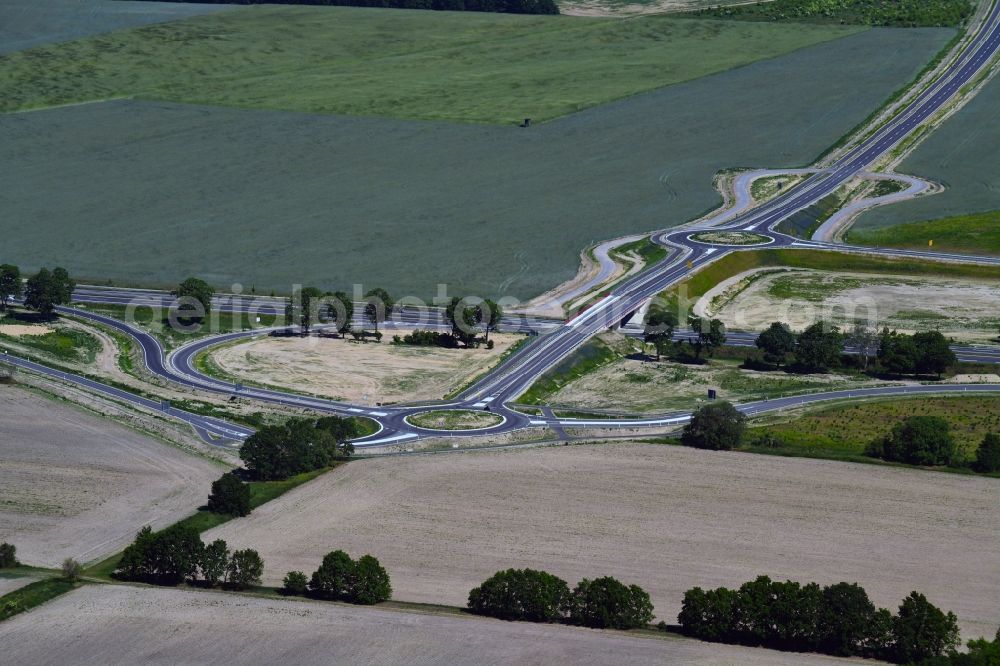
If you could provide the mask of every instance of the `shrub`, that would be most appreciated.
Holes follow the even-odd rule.
[[[61,566],[61,571],[63,576],[67,581],[74,582],[79,578],[82,573],[83,569],[82,565],[72,558],[65,558]]]
[[[208,510],[214,513],[235,516],[245,516],[251,513],[251,493],[249,485],[243,482],[231,472],[222,475],[219,479],[212,483],[211,490],[207,503]]]
[[[308,587],[308,580],[305,574],[300,571],[289,571],[283,579],[283,586],[281,590],[282,593],[289,596],[302,596],[306,594]]]
[[[0,544],[0,568],[9,568],[18,566],[18,561],[16,557],[16,547],[12,544],[5,542]]]
[[[570,613],[570,619],[574,624],[595,628],[631,629],[645,626],[653,619],[653,607],[648,594],[637,585],[626,586],[612,577],[603,577],[593,580],[583,579],[573,591]]]
[[[260,584],[264,569],[264,562],[256,551],[250,548],[233,552],[228,562],[226,582],[233,589],[241,590]]]
[[[942,418],[933,416],[912,416],[895,425],[888,435],[871,443],[866,449],[865,455],[891,461],[917,465],[948,465],[954,462],[956,451],[955,443],[949,431],[949,423]]]
[[[978,449],[976,457],[973,467],[977,471],[986,473],[1000,471],[1000,434],[992,433],[988,433],[984,438]]]
[[[706,405],[694,412],[689,423],[685,426],[681,438],[683,444],[699,448],[715,450],[729,450],[740,445],[746,426],[746,417],[741,413],[730,403],[724,401]]]
[[[472,612],[507,620],[521,620],[537,622],[555,622],[564,618],[569,610],[571,596],[568,584],[563,580],[547,572],[528,569],[509,569],[497,573],[469,593],[468,607]]]

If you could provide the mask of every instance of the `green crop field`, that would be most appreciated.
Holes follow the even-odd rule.
[[[0,4],[0,54],[127,28],[229,10],[233,6],[176,2],[138,2],[126,0],[3,0]]]
[[[883,228],[850,230],[846,240],[852,244],[913,249],[932,249],[949,252],[996,255],[1000,253],[1000,210],[983,213],[959,216],[936,220],[895,225]],[[928,245],[933,240],[933,246]]]
[[[736,166],[793,166],[808,163],[906,83],[953,37],[953,30],[895,30],[873,29],[738,68],[609,103],[531,128],[395,120],[124,101],[0,115],[0,188],[4,201],[2,260],[32,271],[42,265],[63,265],[80,279],[170,287],[188,275],[198,275],[223,289],[240,282],[246,291],[287,293],[295,282],[328,289],[383,285],[396,295],[433,296],[444,282],[451,293],[530,298],[576,274],[580,250],[590,242],[677,225],[720,203],[711,181],[718,170]],[[888,49],[895,55],[873,71],[871,63]]]
[[[896,170],[941,182],[947,187],[943,193],[878,208],[863,214],[855,225],[856,233],[872,229],[912,222],[933,220],[1000,210],[1000,171],[997,167],[997,147],[1000,143],[1000,79],[993,79],[964,107],[936,129]]]
[[[328,7],[256,7],[134,29],[26,51],[0,58],[0,110],[6,111],[124,97],[216,105],[358,115],[494,123],[550,119],[622,97],[711,74],[858,32],[857,27],[752,25],[658,17],[621,20]]]

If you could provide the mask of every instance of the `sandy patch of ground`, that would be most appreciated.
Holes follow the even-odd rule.
[[[698,311],[712,310],[728,327],[746,330],[761,330],[774,321],[784,321],[798,331],[821,318],[849,326],[858,321],[871,321],[876,328],[886,326],[902,331],[939,330],[947,336],[969,341],[994,339],[1000,320],[997,304],[1000,300],[1000,284],[988,281],[955,278],[901,276],[772,269],[736,276],[699,300]]]
[[[298,390],[357,403],[414,401],[439,399],[492,367],[510,346],[523,338],[512,334],[495,334],[490,337],[495,343],[494,349],[451,349],[382,343],[359,344],[339,339],[314,337],[261,338],[211,351],[211,362],[227,375],[249,381]]]
[[[1000,569],[982,565],[995,561],[1000,542],[1000,506],[996,501],[997,480],[867,465],[733,453],[715,453],[662,445],[606,444],[363,460],[345,466],[204,535],[206,539],[224,538],[233,547],[256,547],[267,564],[264,581],[276,585],[288,570],[314,571],[324,554],[339,547],[355,555],[372,552],[387,568],[398,600],[465,605],[468,591],[498,570],[513,567],[543,568],[573,583],[585,576],[611,575],[649,590],[659,618],[674,622],[685,590],[695,586],[737,585],[760,574],[826,584],[843,580],[863,584],[877,604],[894,609],[913,588],[958,614],[965,637],[992,636],[997,624],[995,591],[1000,587]]]
[[[478,617],[447,616],[295,600],[266,599],[200,591],[97,585],[78,589],[28,613],[19,615],[0,625],[0,648],[11,663],[63,663],[103,665],[109,663],[177,664],[233,663],[248,664],[402,664],[415,666],[445,664],[566,664],[598,665],[616,663],[644,664],[781,666],[853,663],[847,660],[707,643],[670,637],[649,637],[555,625],[506,622]]]
[[[979,384],[1000,383],[1000,375],[996,374],[958,374],[944,381],[952,383],[973,384]]]
[[[5,324],[0,326],[0,334],[12,336],[42,336],[52,332],[54,330],[48,326],[42,325]]]
[[[57,566],[68,556],[83,562],[95,561],[124,547],[145,523],[161,528],[190,513],[204,502],[211,482],[223,471],[220,466],[191,455],[112,422],[15,386],[0,386],[0,523],[0,539],[16,544],[19,560],[33,565]]]
[[[33,576],[7,576],[0,573],[0,596],[6,595],[39,579]]]

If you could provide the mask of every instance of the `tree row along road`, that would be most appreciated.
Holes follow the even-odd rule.
[[[354,442],[358,448],[407,443],[423,437],[440,437],[445,433],[416,427],[406,421],[407,416],[430,409],[489,409],[504,418],[502,424],[477,431],[455,432],[465,438],[473,434],[496,435],[529,427],[620,428],[662,427],[686,422],[689,414],[673,414],[637,419],[562,419],[552,416],[530,417],[506,406],[541,376],[598,333],[629,318],[642,304],[672,285],[731,252],[754,250],[695,241],[689,238],[696,228],[657,232],[654,240],[672,249],[670,255],[659,264],[623,282],[588,309],[539,337],[450,402],[420,406],[366,407],[268,389],[242,388],[198,373],[193,366],[194,356],[201,350],[247,333],[227,334],[189,343],[166,355],[160,342],[152,335],[131,324],[110,317],[72,308],[59,308],[63,312],[110,327],[134,338],[142,349],[145,365],[152,373],[188,388],[347,416],[366,416],[381,424],[380,432]],[[954,63],[892,119],[820,174],[791,189],[768,203],[731,219],[719,228],[706,221],[704,228],[754,232],[771,239],[767,247],[792,247],[872,253],[880,255],[1000,263],[1000,259],[897,250],[864,248],[801,240],[773,231],[779,222],[812,205],[885,156],[942,109],[986,68],[1000,47],[1000,5],[994,4],[984,22]],[[250,429],[176,409],[110,386],[0,353],[1,359],[23,368],[69,382],[120,401],[127,401],[189,423],[208,442],[231,446],[252,433]],[[919,385],[826,392],[745,404],[739,407],[744,413],[755,414],[830,400],[912,394],[986,392],[1000,393],[1000,385],[981,384],[973,385]],[[996,352],[984,352],[979,357],[995,361]],[[140,297],[156,299],[154,291]]]

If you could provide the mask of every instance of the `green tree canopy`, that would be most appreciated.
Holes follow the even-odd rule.
[[[795,350],[796,336],[785,323],[775,322],[759,334],[755,342],[756,346],[763,351],[763,357],[766,362],[780,366],[788,354]]]
[[[727,450],[737,447],[741,443],[746,427],[746,417],[729,402],[722,401],[711,403],[702,407],[693,413],[690,421],[683,430],[681,440],[685,445],[699,448],[715,450]]]
[[[929,602],[925,596],[914,591],[904,599],[892,623],[893,645],[893,661],[900,663],[917,663],[927,659],[944,655],[959,645],[959,631],[956,617],[952,612],[945,613]]]
[[[977,471],[986,473],[1000,471],[1000,434],[994,433],[986,434],[977,451],[976,457],[973,467]]]
[[[6,310],[8,302],[11,298],[20,298],[23,293],[23,284],[20,270],[17,266],[9,264],[2,264],[0,267],[0,311]]]
[[[349,455],[353,448],[346,440],[350,433],[346,426],[331,429],[331,422],[325,419],[320,421],[304,418],[293,418],[280,425],[266,425],[245,440],[239,454],[253,478],[264,480],[284,479],[297,474],[327,467],[337,459]]]
[[[33,276],[28,279],[24,289],[24,305],[44,316],[51,316],[57,306],[69,304],[75,284],[64,269],[57,268],[50,272],[47,268],[42,268]]]
[[[653,607],[649,595],[637,585],[626,585],[611,577],[603,577],[593,580],[583,579],[573,591],[570,614],[570,621],[583,626],[597,628],[631,629],[646,626],[653,619]]]
[[[193,277],[189,277],[179,284],[172,294],[177,300],[177,310],[179,315],[188,319],[201,320],[211,312],[212,299],[214,295],[214,290],[206,281]]]
[[[955,463],[956,447],[947,421],[941,417],[931,416],[911,416],[894,426],[890,433],[870,444],[866,451],[866,455],[881,458],[885,460],[916,465],[949,465]]]
[[[366,303],[364,311],[366,320],[373,325],[376,331],[378,331],[378,324],[385,321],[390,317],[395,304],[389,293],[384,288],[373,288],[365,294]]]
[[[509,569],[495,574],[469,593],[468,606],[471,612],[507,620],[520,620],[536,622],[555,622],[564,618],[569,611],[571,595],[568,585],[565,581],[547,572],[530,569]]]
[[[666,351],[672,342],[674,332],[678,322],[676,313],[671,309],[663,308],[657,305],[651,305],[646,314],[644,322],[643,340],[648,344],[652,344],[656,350],[656,359],[660,359],[662,353]]]
[[[225,540],[218,539],[205,546],[200,561],[200,567],[201,577],[209,587],[215,587],[218,583],[226,574],[229,562],[229,550]]]
[[[227,567],[226,580],[227,585],[233,589],[241,590],[260,584],[264,570],[264,564],[262,559],[254,549],[244,549],[233,552],[229,559]]]
[[[223,475],[217,480],[212,483],[211,490],[207,503],[208,510],[214,513],[236,516],[247,516],[251,511],[251,494],[249,485],[240,480],[234,473],[230,472]]]
[[[824,372],[831,368],[839,365],[840,359],[844,344],[844,336],[836,326],[832,326],[820,320],[806,328],[798,337],[795,352],[795,360],[802,369],[814,372]]]

